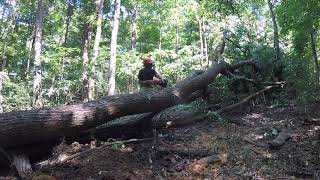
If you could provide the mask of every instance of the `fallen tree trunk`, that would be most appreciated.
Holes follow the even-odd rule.
[[[151,121],[151,127],[154,129],[159,129],[169,127],[174,127],[188,125],[202,120],[206,118],[206,116],[205,114],[197,113],[186,111],[178,111],[174,112],[162,112],[153,117]]]
[[[144,132],[148,133],[153,129],[159,129],[171,127],[175,127],[184,125],[188,125],[202,120],[205,118],[205,115],[186,111],[179,111],[175,112],[167,111],[163,111],[159,113],[144,113],[136,115],[132,115],[120,118],[109,122],[104,125],[93,128],[82,133],[77,137],[64,139],[69,143],[76,141],[82,143],[97,139],[98,140],[107,140],[111,137],[116,138],[131,138],[144,137],[145,133]],[[19,154],[23,153],[28,155],[31,160],[39,160],[39,157],[48,156],[51,152],[52,147],[61,141],[53,141],[51,142],[45,142],[48,144],[35,144],[26,146],[9,152],[15,154]],[[0,165],[10,165],[13,161],[9,154],[8,155],[4,149],[0,147]]]
[[[186,102],[190,99],[190,95],[198,90],[202,89],[212,82],[215,77],[220,73],[229,68],[237,68],[243,65],[252,64],[252,61],[244,61],[234,65],[229,65],[225,63],[215,63],[205,72],[193,78],[182,82],[173,88],[169,88],[159,91],[154,91],[149,93],[141,92],[132,94],[128,94],[109,96],[82,104],[56,107],[49,109],[42,109],[27,111],[10,112],[0,114],[0,143],[2,147],[7,148],[22,146],[28,144],[38,143],[67,136],[78,136],[83,131],[97,126],[103,124],[116,118],[128,115],[150,112],[157,112],[169,107]]]
[[[81,136],[85,138],[82,139],[88,139],[89,136],[102,140],[111,137],[121,137],[123,136],[131,138],[134,137],[138,137],[144,132],[149,131],[153,129],[161,129],[165,128],[182,126],[187,125],[201,121],[205,119],[206,115],[202,113],[197,113],[186,111],[166,111],[166,110],[159,113],[144,113],[136,115],[132,115],[111,121],[101,126],[96,127],[84,132]]]
[[[86,131],[81,134],[82,139],[86,139],[89,137],[98,138],[96,139],[103,140],[110,137],[111,137],[115,138],[124,136],[129,138],[134,137],[138,137],[145,131],[151,130],[151,123],[150,119],[151,119],[158,113],[141,113],[143,114],[131,115],[127,116],[120,119],[116,119],[109,122],[103,125],[92,128]]]

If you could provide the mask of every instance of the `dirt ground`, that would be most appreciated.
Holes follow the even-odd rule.
[[[90,144],[83,144],[61,145],[56,148],[56,156],[63,154],[69,156],[81,152],[81,154],[62,164],[51,166],[45,166],[36,170],[37,178],[58,179],[181,179],[316,179],[320,177],[320,103],[316,103],[301,107],[292,106],[280,107],[261,107],[257,106],[245,113],[241,112],[234,113],[227,118],[220,119],[219,121],[210,119],[191,125],[183,127],[159,130],[148,135],[152,137],[161,137],[156,139],[142,142],[118,144],[94,148],[94,142]],[[209,150],[209,155],[217,155],[220,159],[211,163],[199,164],[199,159],[204,157],[200,155],[193,155],[159,151],[159,147],[170,147],[174,149],[184,149]],[[274,150],[267,147],[260,147],[259,144],[266,144],[276,137],[282,129],[289,129],[292,137],[282,146]]]

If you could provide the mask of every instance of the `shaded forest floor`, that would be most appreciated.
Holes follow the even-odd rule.
[[[56,166],[48,166],[37,170],[37,174],[46,174],[61,179],[240,179],[312,179],[320,175],[320,113],[319,109],[320,103],[316,103],[301,107],[292,106],[278,107],[255,106],[246,112],[235,112],[227,118],[219,121],[207,120],[188,126],[157,131],[156,134],[167,135],[167,137],[144,142],[132,143],[93,149],[63,164]],[[202,166],[194,166],[195,161],[202,157],[169,153],[162,153],[157,151],[157,147],[186,148],[203,150],[208,148],[213,153],[221,157],[221,161]],[[246,138],[258,143],[265,143],[275,138],[278,132],[284,128],[292,130],[292,137],[281,147],[277,149],[262,147],[249,143]],[[59,153],[73,154],[88,149],[91,145],[80,145],[76,143],[72,145],[61,145],[55,150]],[[152,137],[153,133],[144,135]]]

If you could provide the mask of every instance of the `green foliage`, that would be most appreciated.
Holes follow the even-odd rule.
[[[228,122],[227,119],[223,118],[217,113],[214,111],[209,111],[207,114],[208,117],[218,122],[223,126],[226,126]]]
[[[2,93],[3,99],[3,107],[4,111],[12,111],[25,110],[30,109],[31,105],[31,101],[32,97],[30,95],[30,88],[31,84],[25,82],[21,82],[17,83],[10,81],[4,81]]]
[[[203,38],[203,43],[207,42],[209,59],[214,55],[215,49],[220,42],[223,30],[228,30],[226,47],[223,55],[226,61],[233,63],[254,58],[259,64],[258,79],[264,81],[273,81],[274,71],[276,66],[273,45],[273,30],[267,2],[263,0],[191,0],[141,1],[134,0],[130,1],[121,1],[122,5],[117,50],[116,84],[118,93],[134,92],[140,90],[137,78],[138,71],[142,68],[141,57],[150,56],[155,59],[156,70],[163,76],[169,80],[169,87],[187,77],[194,70],[204,69],[205,64],[201,67],[201,55],[199,22],[201,21]],[[82,68],[81,51],[85,25],[91,22],[93,31],[89,55],[90,61],[93,56],[93,41],[95,37],[96,16],[95,12],[94,1],[85,0],[75,1],[57,0],[53,1],[45,1],[45,12],[43,32],[43,41],[41,58],[42,64],[42,94],[46,106],[77,102],[81,96]],[[2,94],[4,98],[3,106],[6,111],[30,108],[34,72],[33,55],[29,48],[32,47],[32,37],[37,11],[37,0],[29,1],[0,1],[0,65],[10,76],[10,81],[4,81]],[[318,0],[301,1],[297,0],[282,0],[275,4],[280,33],[282,63],[284,67],[284,75],[293,90],[294,98],[300,102],[306,102],[319,99],[319,86],[315,71],[310,33],[318,34],[320,22],[320,4]],[[97,62],[91,62],[89,66],[89,76],[95,78],[95,98],[106,95],[109,60],[112,19],[112,8],[109,1],[105,1],[102,35]],[[215,98],[219,100],[232,95],[229,84],[234,80],[224,77],[218,77],[210,87],[217,92]],[[132,34],[132,11],[136,3],[138,8],[137,19],[137,41],[135,50],[130,50]],[[179,108],[198,111],[204,108],[200,100],[195,104],[179,106]],[[238,73],[250,78],[252,69],[243,67]],[[319,51],[319,41],[316,35],[316,50]],[[67,21],[70,15],[70,22],[67,33]],[[27,73],[28,62],[31,67]],[[95,66],[95,72],[91,71]]]

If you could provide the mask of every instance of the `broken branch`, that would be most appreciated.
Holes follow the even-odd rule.
[[[216,111],[219,115],[220,114],[230,111],[243,105],[247,103],[252,99],[268,90],[275,87],[276,86],[268,86],[263,89],[253,94],[252,94],[241,101],[237,103],[227,106]]]

